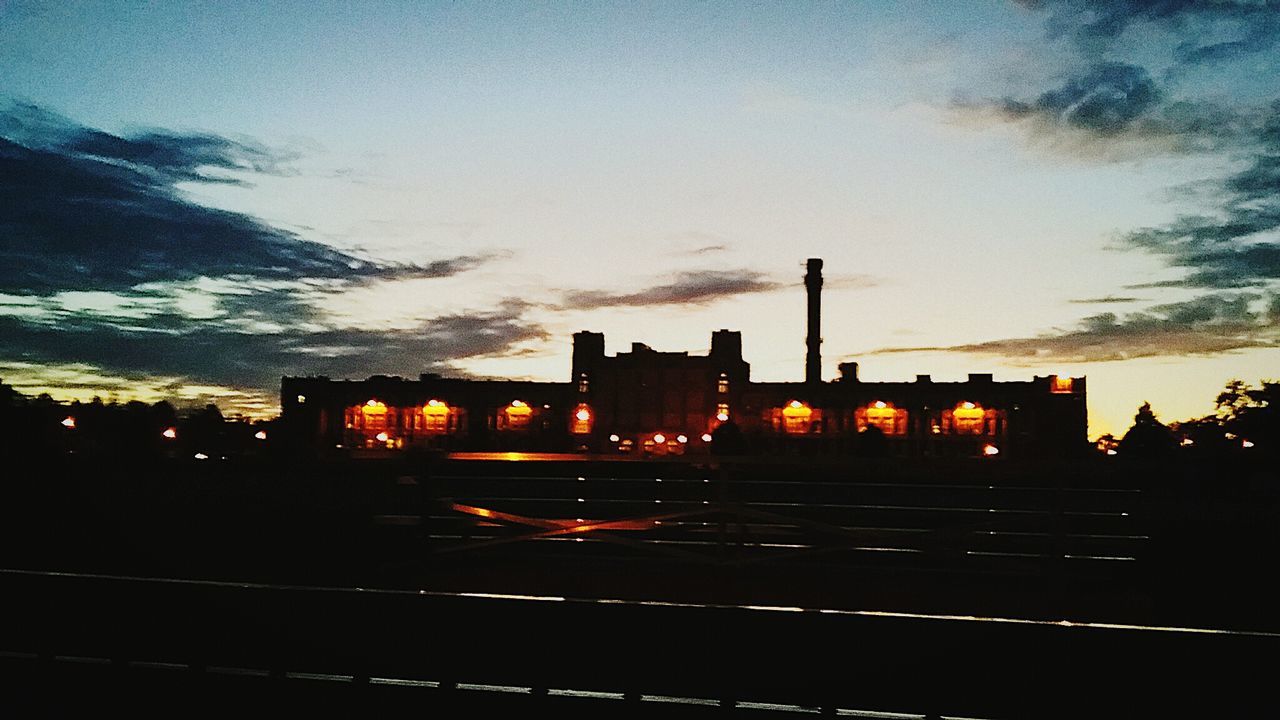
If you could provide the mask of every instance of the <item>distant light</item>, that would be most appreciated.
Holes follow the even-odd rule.
[[[678,443],[688,443],[688,438],[685,434],[681,434],[676,437]]]
[[[1255,447],[1255,443],[1249,440],[1243,440],[1241,444],[1243,448],[1251,448]]]
[[[375,435],[375,439],[381,442],[387,442],[389,438],[388,434],[385,432],[381,432]]]
[[[75,417],[68,416],[62,420],[60,424],[68,429],[75,429],[76,425]]]
[[[660,433],[656,433],[653,437],[654,442],[660,444],[666,442],[666,436]]]
[[[973,402],[967,401],[962,403],[961,408],[968,410],[976,409],[976,406]]]
[[[297,402],[301,404],[306,402],[306,396],[304,395],[299,394],[296,398]]]
[[[719,413],[716,415],[716,419],[721,422],[727,422],[729,419],[729,415],[726,413]]]
[[[1181,446],[1190,446],[1194,445],[1194,440],[1190,438],[1183,438],[1181,442]]]
[[[998,455],[1000,451],[998,447],[992,444],[988,444],[983,446],[983,454],[986,456],[993,456]]]
[[[209,458],[209,456],[203,453],[194,453],[194,459],[201,460],[205,460]]]
[[[267,440],[267,435],[266,431],[261,430],[255,433],[254,437],[259,440]]]
[[[177,434],[176,428],[172,427],[168,427],[162,432],[162,436],[167,439],[175,439]]]
[[[524,407],[527,405],[523,401],[519,400],[512,400],[510,405],[517,408]]]
[[[590,420],[591,415],[588,409],[584,408],[576,412],[575,416],[579,421],[586,422]]]
[[[701,437],[702,442],[711,442],[713,438],[710,433],[704,433]]]
[[[791,400],[788,406],[794,409],[802,408],[802,403],[798,400]]]
[[[1117,455],[1117,450],[1113,449],[1107,449],[1106,453],[1108,456],[1112,456]]]
[[[427,404],[430,407],[439,407],[443,405],[443,403],[436,399],[430,399]]]
[[[548,404],[544,404],[543,407],[545,409],[550,409],[551,406]]]
[[[883,401],[877,401],[872,405],[877,409],[885,409],[888,404]]]
[[[375,399],[371,399],[366,402],[365,406],[373,408],[374,407],[384,407],[383,403]]]
[[[620,440],[620,436],[616,434],[611,434],[609,437],[609,441],[612,442],[617,442]]]

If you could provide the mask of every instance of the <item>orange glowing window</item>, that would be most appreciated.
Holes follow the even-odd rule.
[[[717,394],[727,394],[729,391],[729,381],[726,375],[722,372],[717,382]]]
[[[876,427],[886,435],[906,435],[908,415],[907,410],[895,408],[892,404],[882,401],[876,401],[865,407],[858,409],[855,413],[855,420],[858,431],[862,431],[869,427]]]
[[[717,403],[716,418],[719,422],[726,422],[730,420],[729,407],[728,403]]]
[[[508,429],[515,430],[529,428],[533,412],[531,407],[526,403],[520,400],[514,400],[503,409],[499,416],[499,429]]]
[[[369,399],[360,409],[362,420],[362,427],[371,430],[385,430],[387,427],[387,417],[388,411],[386,405],[382,402],[375,399]]]
[[[1073,378],[1054,375],[1051,379],[1051,392],[1060,394],[1071,393],[1073,390]]]
[[[431,399],[423,408],[423,431],[430,433],[443,433],[448,431],[449,409],[447,404],[439,400]]]
[[[781,410],[784,431],[789,434],[802,434],[810,432],[813,413],[811,408],[797,400],[792,400]]]
[[[578,404],[571,421],[571,432],[574,434],[590,434],[593,422],[593,415],[588,405],[584,404]]]
[[[976,435],[985,434],[984,421],[986,413],[982,407],[972,402],[962,402],[952,410],[952,424],[953,432],[957,434],[967,434]]]

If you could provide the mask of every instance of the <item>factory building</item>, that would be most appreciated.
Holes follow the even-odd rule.
[[[392,452],[410,449],[545,451],[698,456],[712,451],[917,456],[1055,456],[1079,452],[1087,446],[1086,379],[1051,375],[1020,382],[995,382],[990,374],[972,374],[963,382],[935,382],[926,374],[907,382],[861,382],[857,362],[842,363],[834,382],[820,379],[822,260],[809,259],[804,280],[809,299],[804,382],[752,382],[738,331],[717,330],[707,355],[659,351],[634,342],[630,351],[606,355],[604,335],[587,331],[574,333],[571,374],[568,383],[455,379],[427,373],[414,380],[379,375],[358,381],[311,377],[285,377],[282,381],[282,421],[294,444],[309,452],[373,451]]]

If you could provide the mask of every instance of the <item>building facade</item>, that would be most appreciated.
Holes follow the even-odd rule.
[[[282,378],[282,423],[293,445],[309,453],[352,451],[392,452],[414,449],[575,452],[668,455],[751,452],[917,456],[1061,456],[1087,449],[1086,383],[1083,377],[1038,376],[1023,382],[997,382],[988,374],[972,374],[963,382],[935,382],[926,374],[910,382],[861,382],[857,363],[841,363],[839,377],[830,383],[819,378],[821,260],[810,260],[805,282],[809,294],[806,380],[802,382],[752,382],[738,331],[714,331],[708,355],[661,351],[634,342],[630,351],[606,355],[603,334],[585,331],[574,334],[571,373],[568,383],[453,379],[427,373],[414,380],[379,375],[358,381],[311,377]]]

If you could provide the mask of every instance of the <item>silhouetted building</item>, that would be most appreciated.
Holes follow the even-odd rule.
[[[282,381],[282,423],[296,445],[310,450],[435,448],[458,450],[522,450],[697,454],[711,452],[714,437],[736,437],[735,448],[758,452],[842,453],[907,456],[1062,455],[1087,448],[1085,379],[1049,375],[1022,382],[995,382],[990,374],[971,374],[965,382],[934,382],[925,374],[910,382],[861,382],[856,362],[841,363],[837,380],[823,383],[820,376],[821,260],[810,259],[805,281],[809,301],[805,382],[751,382],[749,364],[743,360],[740,332],[716,330],[708,355],[657,351],[635,342],[630,351],[607,356],[602,333],[574,333],[570,383],[450,379],[427,373],[414,380],[377,375],[361,382],[321,377],[285,377]],[[719,432],[728,423],[733,433]]]

